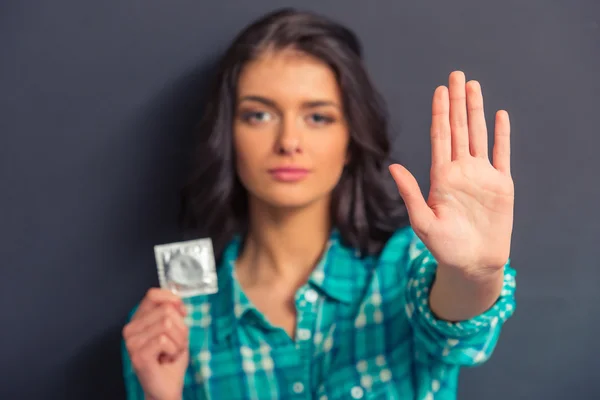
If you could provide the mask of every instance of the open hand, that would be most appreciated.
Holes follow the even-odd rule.
[[[501,269],[508,260],[513,223],[514,187],[510,171],[510,123],[507,111],[497,111],[495,119],[494,145],[491,164],[488,155],[488,141],[481,88],[477,81],[465,82],[465,74],[456,70],[449,76],[449,89],[444,86],[437,87],[433,97],[431,133],[432,155],[430,194],[426,202],[413,175],[403,166],[396,164],[390,166],[390,171],[406,204],[411,224],[415,232],[431,252],[439,264],[458,269],[469,275],[476,276]]]

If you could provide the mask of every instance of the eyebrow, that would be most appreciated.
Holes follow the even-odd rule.
[[[276,103],[272,100],[261,96],[251,95],[247,95],[249,96],[244,96],[239,99],[238,103],[241,103],[245,101],[252,101],[260,103],[273,108],[278,108]],[[332,101],[324,100],[315,100],[311,101],[307,101],[302,104],[302,108],[313,108],[325,106],[332,106],[337,108],[341,108],[338,104]]]

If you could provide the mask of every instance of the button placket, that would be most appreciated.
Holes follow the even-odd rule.
[[[306,385],[311,381],[311,366],[312,354],[314,350],[313,338],[314,334],[313,330],[316,318],[316,314],[318,295],[315,290],[306,285],[298,294],[296,301],[297,315],[296,340],[296,347],[302,363],[301,375],[292,380],[292,390],[296,395],[300,395],[304,398],[310,391]]]

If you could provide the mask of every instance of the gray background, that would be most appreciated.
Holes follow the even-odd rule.
[[[105,0],[97,2],[74,0],[36,1],[3,0],[0,4],[0,294],[1,316],[0,399],[121,399],[120,331],[127,313],[149,286],[157,284],[152,245],[180,239],[175,225],[179,189],[187,169],[185,154],[192,140],[189,130],[198,117],[207,79],[215,59],[241,27],[259,15],[285,4],[317,10],[349,24],[364,40],[369,70],[388,101],[393,116],[395,153],[414,173],[427,191],[429,152],[428,132],[431,95],[436,85],[445,83],[449,72],[460,68],[483,85],[488,122],[499,107],[510,111],[513,125],[513,166],[517,198],[512,260],[519,272],[516,316],[508,322],[494,357],[486,365],[462,372],[459,399],[597,399],[600,364],[598,334],[600,236],[598,163],[600,98],[600,4],[599,0],[407,1],[390,0],[278,1]]]

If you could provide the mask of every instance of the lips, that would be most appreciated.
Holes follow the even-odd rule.
[[[281,182],[297,182],[303,180],[309,173],[309,169],[290,167],[284,167],[271,169],[270,168],[269,172],[274,179]]]

